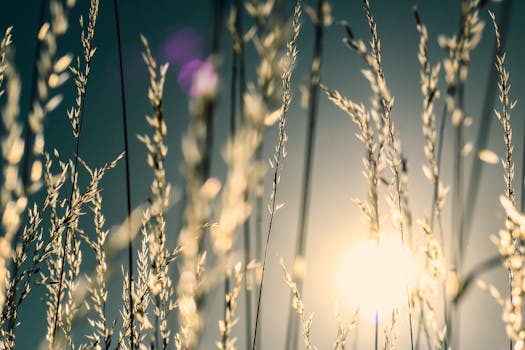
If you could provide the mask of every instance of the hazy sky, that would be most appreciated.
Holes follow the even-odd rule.
[[[138,34],[147,36],[159,61],[170,61],[165,97],[165,113],[168,130],[169,158],[167,164],[168,180],[180,187],[180,137],[188,125],[187,99],[177,80],[181,65],[192,59],[204,59],[209,51],[213,0],[126,0],[121,2],[127,105],[129,111],[132,200],[134,206],[143,202],[149,192],[150,172],[145,166],[145,151],[134,135],[149,131],[143,116],[151,110],[146,96],[147,72],[140,55],[142,49]],[[306,311],[315,313],[312,338],[320,349],[329,348],[335,336],[334,300],[343,296],[335,287],[335,273],[339,261],[352,242],[365,237],[366,232],[361,213],[350,199],[366,197],[365,181],[361,175],[362,147],[354,137],[356,130],[351,121],[325,98],[321,96],[313,178],[307,251],[308,267],[304,297]],[[418,37],[411,10],[415,0],[371,1],[382,45],[385,76],[395,100],[393,116],[407,157],[410,175],[410,197],[415,219],[430,211],[431,191],[420,169],[424,161],[421,127],[421,102],[417,56]],[[286,205],[277,216],[270,247],[263,307],[263,349],[283,348],[287,314],[288,292],[278,265],[280,255],[290,267],[297,228],[298,206],[306,129],[306,112],[299,107],[299,85],[307,83],[312,53],[313,26],[307,16],[303,16],[303,30],[300,35],[298,66],[293,78],[293,104],[287,125],[289,138],[288,155],[285,161],[279,197]],[[113,2],[101,0],[95,42],[98,49],[94,59],[87,98],[80,156],[97,167],[123,151],[123,143]],[[340,26],[334,25],[326,30],[322,80],[329,87],[336,88],[354,101],[368,103],[370,91],[360,72],[364,67],[360,58],[341,43],[344,32]],[[500,165],[488,165],[485,169],[465,266],[469,267],[496,252],[488,238],[504,225],[497,198],[503,191],[503,177]],[[497,349],[506,347],[499,311],[494,301],[483,292],[473,289],[462,306],[461,349]],[[22,116],[27,112],[33,55],[34,37],[37,30],[39,1],[12,1],[0,11],[0,31],[14,24],[13,36],[17,66],[23,80]],[[491,61],[494,36],[486,9],[492,9],[497,16],[502,4],[492,2],[479,14],[487,24],[480,47],[474,52],[466,93],[466,111],[475,121],[466,133],[466,142],[475,140]],[[515,0],[508,35],[507,65],[512,85],[511,96],[519,100],[525,99],[525,77],[523,63],[525,59],[524,28],[525,1]],[[418,4],[422,18],[429,28],[431,61],[436,62],[446,56],[437,45],[436,39],[439,34],[450,35],[457,32],[458,5],[456,0],[424,0]],[[224,166],[220,153],[228,132],[228,87],[231,59],[231,42],[227,29],[222,27],[221,98],[217,107],[215,136],[216,142],[212,173],[220,179],[224,179]],[[21,308],[19,349],[34,348],[45,332],[43,306],[37,294]],[[105,209],[109,225],[118,224],[125,216],[124,166],[120,165],[104,181]],[[65,157],[72,153],[73,140],[65,110],[72,101],[68,100],[46,120],[47,150],[58,148]],[[369,34],[361,0],[332,0],[334,22],[348,20],[357,36],[368,42]],[[70,17],[72,28],[59,44],[59,52],[79,52],[78,15],[88,9],[88,0],[80,0]],[[524,109],[519,102],[512,119],[516,160],[522,160]],[[211,349],[217,334],[216,319],[223,300],[216,294],[210,304],[210,321],[203,349]],[[500,126],[494,116],[488,145],[491,149],[502,155],[503,140]],[[444,181],[451,185],[451,163],[452,139],[446,135]],[[372,334],[370,326],[363,322],[359,335],[359,349],[371,348]],[[169,223],[171,242],[175,241],[179,207],[175,206]],[[485,275],[485,279],[504,285],[505,271],[501,269]],[[407,344],[406,311],[401,311],[401,349]],[[266,138],[266,152],[269,157],[278,133],[272,128]],[[247,58],[249,79],[254,77],[255,58],[251,47]],[[349,319],[353,310],[341,301],[343,316]],[[521,179],[521,161],[516,166],[517,179]],[[64,93],[71,94],[72,84],[66,84]],[[119,296],[119,282],[111,291]],[[243,349],[244,339],[240,334],[239,345]]]

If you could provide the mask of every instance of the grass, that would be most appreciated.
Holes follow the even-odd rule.
[[[444,56],[435,59],[431,48],[434,38],[422,19],[431,15],[414,7],[415,30],[420,36],[413,69],[419,77],[420,96],[414,96],[420,107],[422,173],[410,164],[398,117],[396,94],[389,72],[389,55],[381,39],[382,17],[374,14],[380,3],[363,0],[365,29],[345,21],[333,21],[338,1],[318,0],[315,8],[296,0],[293,12],[278,13],[277,8],[290,9],[271,0],[213,1],[213,33],[206,59],[198,60],[187,91],[188,123],[180,142],[181,162],[173,163],[166,105],[169,101],[170,65],[159,62],[150,41],[141,35],[143,68],[148,75],[146,98],[150,109],[145,117],[148,130],[139,134],[150,175],[147,180],[132,173],[131,122],[126,92],[130,86],[123,47],[124,33],[117,0],[113,8],[99,7],[115,16],[112,23],[117,39],[119,84],[123,140],[120,154],[100,156],[102,165],[95,166],[82,157],[81,150],[95,141],[85,137],[86,100],[93,97],[90,81],[97,72],[99,0],[86,2],[42,0],[33,67],[16,67],[17,28],[7,27],[0,43],[0,104],[2,108],[2,155],[0,265],[0,350],[20,347],[20,330],[35,322],[29,320],[25,306],[42,298],[45,310],[34,327],[46,333],[39,346],[52,349],[204,349],[211,334],[218,349],[260,349],[277,343],[262,332],[262,314],[267,328],[288,322],[282,340],[286,350],[298,349],[301,337],[306,349],[315,349],[318,324],[305,299],[308,255],[321,249],[317,247],[306,249],[309,219],[315,215],[314,161],[321,104],[330,102],[348,116],[360,147],[361,163],[351,165],[351,171],[364,175],[364,199],[355,199],[369,240],[378,245],[388,232],[398,235],[419,263],[420,276],[414,288],[406,286],[407,307],[376,315],[368,347],[394,349],[402,344],[411,349],[459,349],[464,339],[462,303],[475,282],[495,299],[503,316],[490,321],[504,323],[509,349],[523,349],[525,340],[522,312],[525,254],[525,215],[517,206],[512,115],[515,110],[505,49],[508,24],[500,25],[494,12],[486,13],[487,1],[460,0],[457,34],[437,37]],[[503,192],[499,202],[506,217],[496,224],[502,229],[490,238],[496,247],[493,255],[470,268],[465,262],[475,213],[475,201],[480,191],[480,175],[466,172],[468,162],[477,170],[487,158],[483,137],[487,123],[484,116],[475,148],[468,143],[470,123],[476,123],[467,100],[473,59],[483,36],[489,36],[485,21],[490,20],[496,43],[494,72],[487,88],[487,102],[497,90],[500,105],[492,115],[501,125]],[[298,227],[291,274],[280,260],[284,277],[278,282],[289,289],[290,305],[284,310],[275,310],[266,294],[276,285],[267,269],[284,248],[271,243],[287,234],[275,223],[293,215],[281,209],[287,182],[281,182],[287,166],[288,118],[293,112],[298,81],[291,73],[306,65],[298,48],[304,46],[314,51],[305,94],[307,123],[304,168],[300,174]],[[344,43],[359,61],[343,68],[361,72],[368,86],[369,103],[346,95],[320,79],[331,56],[324,43],[342,26]],[[117,193],[102,188],[104,178],[123,162],[127,216],[120,225],[108,229],[105,202]],[[367,325],[358,305],[350,321],[336,307],[333,350],[357,347],[357,336]],[[46,139],[46,120],[62,112],[61,105],[68,105],[64,116],[71,128],[73,152],[65,155]],[[61,53],[73,14],[80,11],[80,54]],[[508,272],[507,288],[503,290],[479,278],[489,270],[499,266]],[[27,111],[21,107],[22,78],[32,71],[28,92],[32,103]],[[227,137],[219,140],[221,101],[228,101]],[[221,69],[221,57],[231,55],[229,90],[220,89],[226,78]],[[177,187],[184,192],[180,219],[171,213]],[[148,191],[134,208],[131,196],[139,186]],[[276,139],[268,168],[264,147],[270,138]],[[222,150],[224,172],[217,171],[216,149]],[[169,168],[180,167],[182,181],[170,177]],[[420,176],[426,178],[425,189],[412,191]],[[312,42],[301,41],[306,27],[313,31]],[[445,150],[451,150],[452,167],[443,164]],[[220,40],[228,29],[231,36],[231,48]],[[506,0],[503,17],[506,22],[511,0]],[[429,203],[424,210],[415,209],[413,203]],[[322,266],[327,275],[337,266]],[[375,261],[363,261],[363,270]],[[435,115],[442,106],[441,121]],[[418,193],[430,194],[423,201]],[[229,20],[224,15],[231,4]],[[268,201],[268,214],[262,209]],[[288,296],[281,288],[282,300]]]

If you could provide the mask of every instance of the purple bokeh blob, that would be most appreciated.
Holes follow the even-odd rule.
[[[193,97],[200,96],[205,96],[212,95],[216,90],[218,83],[218,76],[214,66],[210,63],[199,59],[195,59],[186,63],[181,69],[178,75],[178,81],[180,85],[187,94]]]
[[[193,28],[187,26],[176,31],[167,38],[162,49],[162,55],[164,59],[178,69],[178,80],[179,84],[186,94],[193,97],[200,96],[209,96],[215,92],[218,84],[218,76],[215,67],[208,62],[202,59],[202,36]]]
[[[184,65],[190,61],[197,58],[202,57],[201,47],[202,45],[202,38],[196,30],[190,27],[185,27],[180,29],[179,29],[167,38],[163,46],[162,53],[163,59],[171,64],[179,67]]]

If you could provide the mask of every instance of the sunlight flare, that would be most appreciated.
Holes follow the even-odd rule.
[[[355,308],[359,309],[361,314],[364,318],[373,322],[377,312],[379,315],[379,320],[388,319],[393,309],[406,307],[408,300],[408,292],[415,286],[418,268],[415,260],[409,248],[402,244],[400,237],[392,235],[382,236],[379,243],[372,240],[363,241],[351,247],[341,260],[337,275],[339,293],[341,298]]]

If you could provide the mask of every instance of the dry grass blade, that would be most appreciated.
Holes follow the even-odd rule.
[[[423,168],[425,174],[437,194],[433,199],[432,208],[433,212],[430,213],[430,228],[433,229],[434,218],[437,216],[439,221],[443,207],[446,191],[440,191],[443,187],[439,181],[439,170],[436,149],[437,132],[436,127],[436,118],[434,112],[434,107],[436,100],[440,98],[440,93],[437,86],[439,78],[438,77],[441,67],[440,63],[433,65],[429,62],[428,53],[428,32],[426,27],[421,21],[417,8],[415,8],[414,12],[416,19],[417,29],[420,35],[418,58],[421,68],[420,76],[421,82],[421,88],[423,99],[423,111],[422,115],[423,125],[423,132],[426,142],[424,148],[424,152],[427,163]]]
[[[232,337],[233,327],[238,323],[237,312],[237,302],[242,286],[242,267],[241,263],[237,263],[234,268],[234,282],[232,290],[225,295],[226,309],[224,320],[219,320],[219,330],[221,338],[221,341],[216,344],[217,348],[221,350],[235,350],[236,337]]]
[[[354,314],[349,324],[346,324],[343,320],[339,312],[339,309],[336,304],[336,316],[337,334],[336,338],[332,347],[333,350],[343,350],[346,348],[346,344],[349,333],[357,327],[359,320],[359,311],[357,310]]]
[[[318,348],[312,344],[311,339],[311,331],[313,319],[313,314],[306,318],[303,302],[299,291],[295,282],[293,281],[291,276],[288,272],[284,264],[284,262],[281,258],[280,262],[285,279],[285,281],[292,293],[292,303],[291,305],[301,320],[303,337],[305,346],[307,350],[315,350]]]
[[[21,126],[18,120],[19,114],[19,104],[21,85],[20,80],[12,65],[8,50],[12,42],[12,27],[8,27],[0,43],[0,97],[4,94],[3,85],[4,80],[7,76],[7,90],[5,106],[2,111],[2,121],[6,135],[2,138],[3,180],[1,186],[2,199],[0,205],[2,218],[3,235],[0,239],[0,245],[5,248],[0,250],[0,311],[5,309],[7,287],[11,282],[11,277],[8,273],[8,266],[9,260],[13,253],[11,247],[13,238],[21,223],[20,218],[27,204],[27,198],[17,196],[17,189],[21,185],[17,174],[17,170],[24,151]]]
[[[510,92],[509,73],[505,66],[505,59],[506,57],[501,44],[501,35],[493,12],[489,12],[492,19],[495,32],[498,50],[496,61],[496,67],[499,74],[499,80],[498,85],[500,93],[499,98],[501,105],[501,110],[499,111],[495,110],[495,113],[503,128],[505,148],[505,156],[502,162],[504,172],[505,186],[505,195],[513,204],[515,201],[513,183],[515,166],[512,158],[513,154],[512,131],[510,121],[510,116],[518,101],[510,101],[509,92]]]
[[[521,321],[523,316],[523,308],[522,301],[524,296],[525,276],[523,269],[525,262],[525,252],[521,243],[525,237],[522,224],[522,216],[515,207],[515,201],[513,184],[514,174],[512,131],[510,124],[511,111],[515,108],[516,102],[511,102],[509,95],[510,90],[509,75],[505,65],[505,55],[501,42],[501,34],[494,13],[489,12],[494,28],[497,45],[496,68],[499,76],[498,87],[500,92],[499,99],[502,109],[493,111],[503,127],[505,150],[505,156],[502,162],[504,177],[505,190],[501,200],[503,206],[507,214],[505,229],[500,230],[498,236],[492,236],[492,241],[497,247],[500,254],[504,259],[504,266],[508,269],[510,293],[509,299],[503,299],[492,285],[488,287],[490,293],[502,308],[502,316],[510,342],[510,348],[516,350],[525,347],[525,332]]]
[[[147,163],[153,170],[154,178],[151,188],[152,194],[150,210],[145,215],[144,230],[149,242],[149,257],[152,267],[152,278],[149,282],[155,302],[155,321],[154,340],[155,347],[167,348],[170,341],[170,333],[167,320],[168,315],[175,307],[171,299],[174,294],[171,277],[168,272],[171,253],[166,247],[166,229],[165,214],[169,204],[170,185],[167,183],[165,171],[165,161],[168,150],[166,143],[167,130],[162,109],[164,85],[168,67],[167,63],[158,67],[149,47],[148,41],[142,36],[141,38],[146,51],[143,55],[150,77],[150,84],[148,95],[154,113],[154,117],[146,116],[147,121],[153,131],[153,138],[145,135],[139,137],[148,150]],[[161,345],[158,338],[160,335]]]

